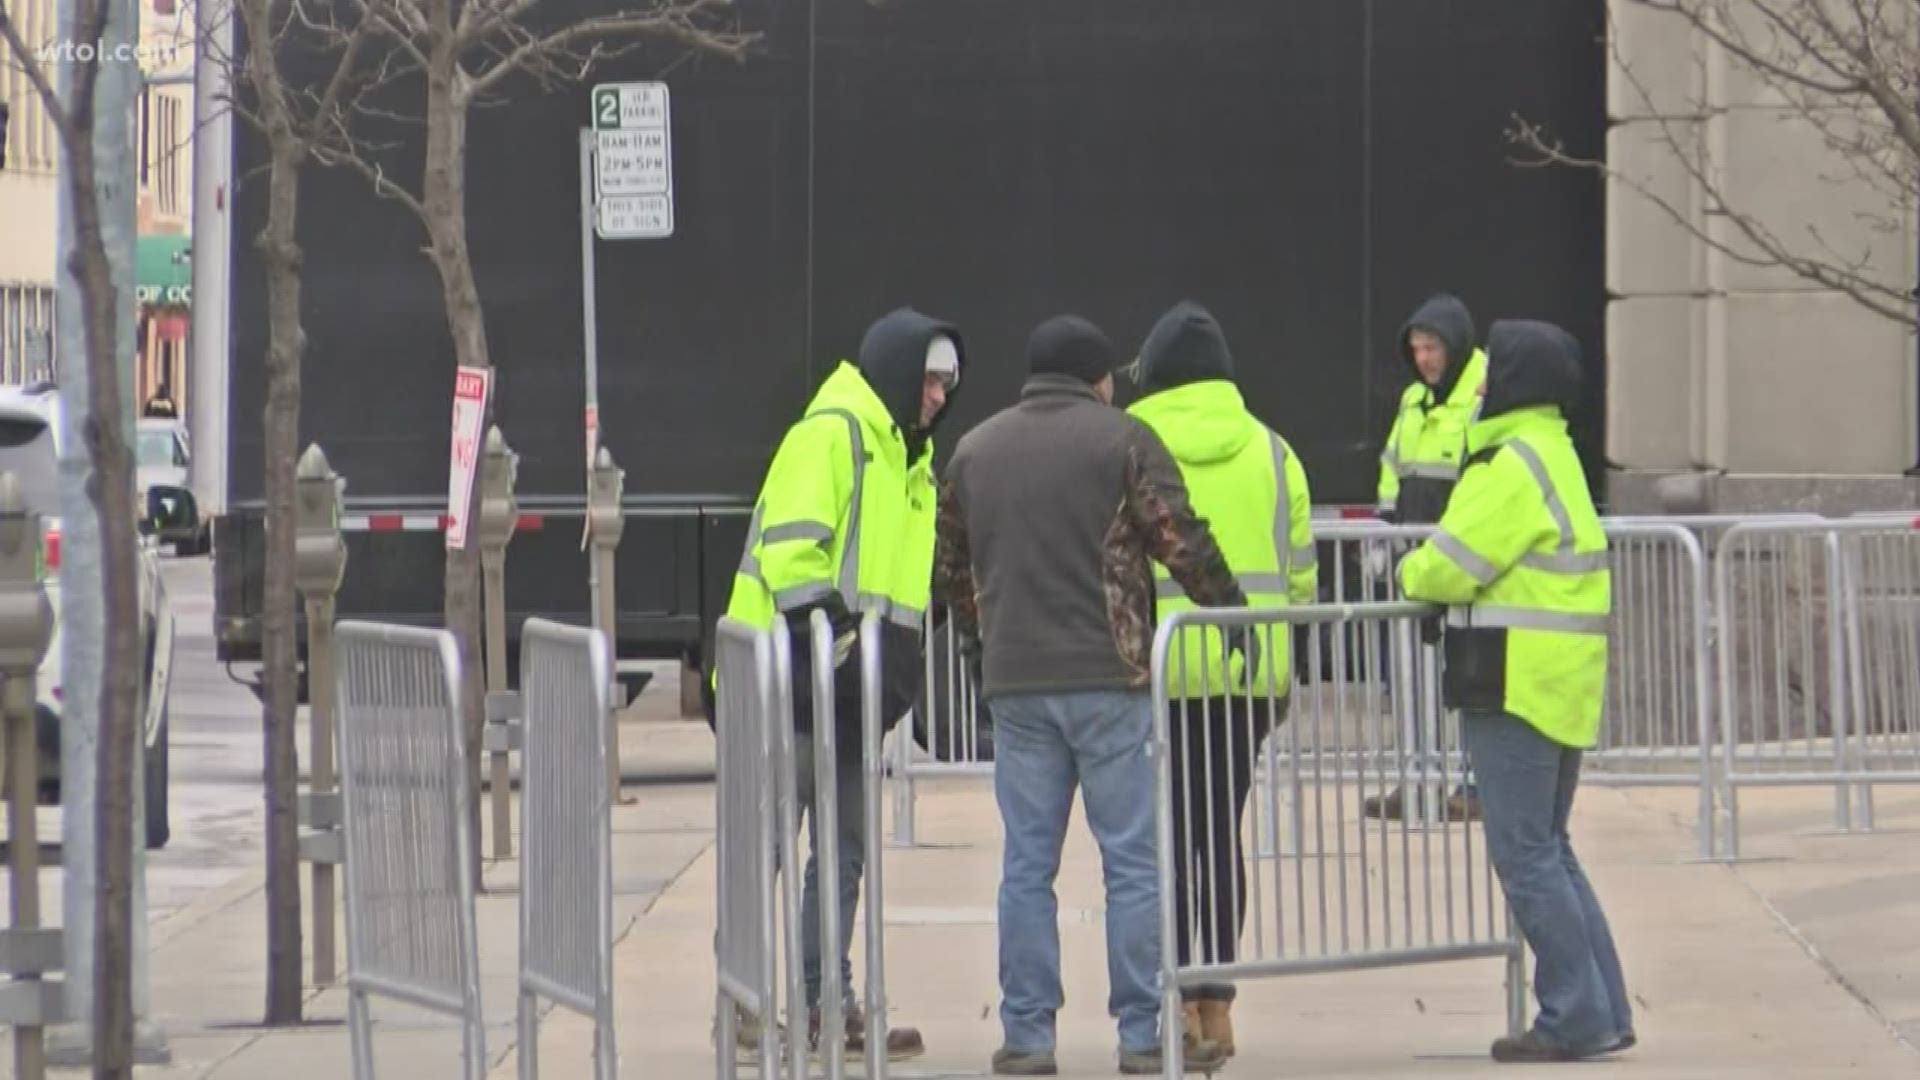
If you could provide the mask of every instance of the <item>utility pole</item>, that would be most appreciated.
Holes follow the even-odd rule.
[[[102,529],[86,488],[94,472],[83,434],[90,415],[90,375],[80,283],[72,268],[75,219],[69,185],[61,183],[58,199],[56,323],[59,389],[62,402],[60,476],[63,537],[60,610],[64,656],[61,755],[64,964],[69,1023],[53,1031],[48,1063],[60,1066],[90,1066],[95,1048],[92,1026],[95,963],[94,906],[98,886],[96,750],[100,731],[105,631]],[[109,9],[98,51],[92,138],[97,165],[97,199],[115,295],[115,360],[125,394],[118,417],[100,419],[120,425],[129,446],[134,445],[135,265],[138,178],[134,113],[143,80],[138,58],[139,10],[137,0],[101,0]],[[132,997],[135,1022],[135,1060],[142,1064],[165,1064],[170,1056],[159,1030],[143,1020],[148,1014],[144,817],[139,789],[141,736],[135,733],[132,876]],[[78,45],[77,4],[59,4],[60,38]],[[58,64],[56,88],[62,100],[72,101],[74,64]]]
[[[190,308],[190,362],[185,407],[191,448],[190,485],[203,520],[223,516],[226,509],[228,445],[228,279],[231,223],[229,191],[232,118],[228,97],[231,91],[229,63],[234,54],[233,11],[230,0],[198,0],[194,5],[195,26],[194,103],[195,126],[192,141],[193,190],[191,234],[193,301]]]

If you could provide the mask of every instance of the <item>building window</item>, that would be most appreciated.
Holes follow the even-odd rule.
[[[139,126],[140,168],[139,183],[143,188],[151,183],[151,166],[153,158],[152,120],[151,113],[152,105],[150,92],[142,92],[140,99]]]

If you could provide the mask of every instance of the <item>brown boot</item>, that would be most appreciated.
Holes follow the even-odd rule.
[[[1193,1054],[1205,1042],[1204,1027],[1202,1016],[1202,1005],[1199,1001],[1189,1000],[1184,1003],[1184,1031],[1183,1038],[1185,1049],[1188,1055]]]
[[[1364,817],[1393,821],[1401,820],[1406,809],[1403,791],[1396,789],[1385,796],[1368,797],[1363,804]]]
[[[1214,1044],[1222,1057],[1232,1058],[1236,1051],[1231,1016],[1232,1002],[1227,1000],[1206,1000],[1198,1003],[1198,1014],[1202,1040]]]

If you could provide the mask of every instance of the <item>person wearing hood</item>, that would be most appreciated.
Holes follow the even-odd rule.
[[[1511,910],[1536,960],[1537,1018],[1527,1033],[1494,1041],[1491,1055],[1502,1062],[1566,1061],[1625,1049],[1635,1043],[1630,1002],[1607,919],[1571,845],[1568,825],[1584,751],[1596,745],[1607,681],[1611,592],[1607,541],[1566,423],[1580,391],[1579,345],[1568,332],[1549,323],[1516,320],[1493,323],[1488,340],[1488,376],[1483,406],[1466,436],[1467,465],[1434,534],[1400,564],[1400,582],[1407,598],[1445,605],[1443,696],[1446,707],[1461,710],[1464,745],[1480,780],[1488,849]]]
[[[1467,306],[1456,297],[1444,293],[1433,296],[1419,306],[1399,331],[1401,354],[1416,377],[1403,394],[1381,457],[1377,515],[1390,522],[1414,526],[1438,522],[1461,472],[1466,432],[1477,409],[1487,372],[1487,355],[1475,345],[1475,326]],[[1404,792],[1399,790],[1367,798],[1362,807],[1366,816],[1398,821],[1406,811]],[[1468,781],[1446,801],[1447,820],[1476,820],[1481,813],[1475,789]],[[1372,569],[1377,576],[1385,573],[1388,551],[1379,547]],[[1424,727],[1414,724],[1414,750],[1423,752]]]
[[[796,730],[804,736],[812,731],[812,613],[824,611],[833,630],[840,928],[837,950],[845,1008],[848,1053],[864,1053],[865,1027],[855,999],[849,953],[866,845],[860,665],[855,644],[862,615],[877,613],[882,633],[882,714],[889,729],[910,709],[921,688],[924,659],[921,627],[930,602],[936,505],[932,434],[959,385],[965,349],[955,326],[903,307],[880,318],[867,330],[855,362],[841,361],[781,441],[755,504],[741,563],[735,575],[726,616],[762,630],[784,618],[793,640],[793,702]],[[811,1041],[818,1047],[822,971],[818,910],[818,831],[811,828],[812,850],[804,875],[802,947]],[[795,739],[798,800],[804,816],[815,801],[812,738]],[[885,1033],[887,1054],[898,1061],[924,1052],[922,1037],[912,1028],[898,1028]]]
[[[1120,1072],[1130,1075],[1161,1074],[1160,916],[1151,679],[1155,592],[1152,563],[1164,565],[1184,593],[1204,605],[1242,606],[1247,600],[1208,524],[1193,511],[1176,463],[1149,427],[1112,406],[1114,357],[1108,337],[1084,319],[1065,315],[1041,324],[1028,339],[1029,377],[1018,401],[962,438],[943,476],[935,577],[964,650],[979,656],[982,700],[991,705],[995,732],[995,791],[1005,837],[998,915],[1003,1045],[991,1062],[999,1075],[1055,1075],[1055,1018],[1063,1000],[1054,882],[1077,787],[1105,869],[1110,1013],[1118,1019]],[[1210,1068],[1223,1059],[1204,1046],[1187,1059],[1194,1068]]]
[[[1318,580],[1307,475],[1286,441],[1250,413],[1235,382],[1233,361],[1219,323],[1199,304],[1180,302],[1163,315],[1143,344],[1132,375],[1142,394],[1128,411],[1161,437],[1180,469],[1196,512],[1207,520],[1252,607],[1270,609],[1316,600]],[[1284,719],[1291,684],[1292,638],[1285,626],[1261,629],[1257,664],[1227,664],[1218,629],[1188,630],[1168,662],[1170,753],[1176,794],[1173,810],[1178,964],[1189,965],[1197,937],[1201,964],[1232,963],[1243,923],[1247,875],[1241,845],[1242,822],[1255,755],[1275,720]],[[1211,1041],[1227,1057],[1235,1050],[1230,1014],[1235,987],[1219,984],[1183,988],[1188,1045]],[[1156,570],[1160,619],[1195,606],[1161,568]]]

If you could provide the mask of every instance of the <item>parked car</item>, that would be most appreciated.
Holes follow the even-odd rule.
[[[163,543],[172,543],[178,556],[204,554],[211,550],[210,524],[202,517],[189,484],[190,449],[186,425],[177,418],[148,418],[137,421],[136,457],[139,498],[136,508],[142,516],[143,530]]]
[[[36,700],[39,803],[56,805],[60,800],[62,718],[64,698],[60,612],[61,516],[59,469],[61,406],[58,391],[46,383],[23,387],[0,387],[0,472],[13,472],[28,507],[42,516],[44,582],[55,616],[52,640],[38,671]],[[169,840],[169,702],[174,623],[152,538],[142,538],[139,551],[139,603],[143,670],[139,708],[143,732],[145,829],[147,847],[162,848]]]

